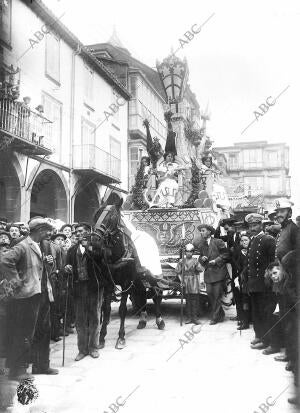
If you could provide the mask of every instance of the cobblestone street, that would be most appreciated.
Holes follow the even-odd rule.
[[[97,413],[118,411],[123,412],[165,412],[200,411],[204,408],[207,413],[221,412],[226,413],[248,413],[265,411],[287,413],[297,412],[294,408],[288,405],[287,400],[293,393],[292,375],[284,370],[285,363],[274,362],[273,356],[263,356],[260,351],[250,349],[249,342],[253,335],[251,330],[243,331],[241,335],[236,329],[235,322],[229,321],[210,327],[204,317],[202,327],[194,326],[194,338],[191,333],[184,334],[191,329],[190,325],[179,326],[180,303],[167,301],[163,304],[166,326],[165,331],[159,331],[155,324],[155,319],[151,314],[145,330],[136,330],[137,319],[128,317],[126,322],[127,346],[121,351],[114,348],[118,327],[116,306],[112,313],[112,320],[109,326],[105,350],[101,351],[100,358],[95,360],[88,357],[79,362],[72,361],[77,353],[76,334],[66,338],[66,358],[65,367],[61,368],[62,356],[62,341],[53,345],[51,354],[52,366],[60,369],[59,376],[36,376],[35,383],[39,391],[39,398],[35,403],[26,407],[19,404],[12,411],[16,413],[26,412],[35,413],[75,413]],[[231,309],[227,314],[227,319],[232,313]],[[277,397],[276,403],[272,405]]]

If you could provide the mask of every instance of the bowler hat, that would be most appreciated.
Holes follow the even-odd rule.
[[[236,219],[232,218],[234,217],[230,217],[228,218],[224,218],[221,223],[221,226],[227,225],[225,224],[231,225],[235,224],[237,222]]]
[[[210,231],[212,235],[215,233],[215,229],[210,225],[206,224],[200,224],[197,228],[199,231],[203,228],[205,228]]]

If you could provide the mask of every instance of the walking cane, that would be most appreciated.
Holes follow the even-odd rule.
[[[66,292],[65,309],[64,313],[63,330],[63,354],[62,365],[64,368],[65,356],[65,341],[66,323],[68,306],[68,302],[69,284],[69,275],[68,273],[67,279]]]
[[[181,279],[182,277],[181,284],[181,305],[180,322],[180,326],[184,325],[183,324],[183,304],[184,286],[184,263],[183,261],[184,257],[184,253],[182,250],[182,268]]]
[[[183,223],[182,230],[182,252],[181,257],[182,261],[181,276],[181,303],[180,322],[180,326],[184,325],[183,324],[183,300],[184,282],[184,253],[185,235],[185,226]]]

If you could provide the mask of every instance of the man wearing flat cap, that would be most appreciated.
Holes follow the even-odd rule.
[[[270,344],[269,337],[267,333],[269,329],[268,322],[277,304],[272,301],[272,293],[268,289],[265,283],[265,272],[269,264],[273,262],[275,257],[275,240],[272,236],[268,235],[263,232],[263,223],[264,217],[256,212],[246,215],[245,220],[249,227],[249,231],[252,236],[249,246],[246,263],[246,268],[241,275],[247,286],[247,290],[250,296],[251,304],[253,325],[255,333],[255,338],[251,343],[251,348],[256,349],[264,349]]]
[[[228,272],[226,266],[226,262],[229,258],[229,253],[223,240],[214,238],[212,236],[215,231],[213,227],[202,223],[198,228],[202,237],[197,243],[193,242],[200,255],[199,260],[200,264],[205,268],[204,275],[204,281],[206,285],[206,290],[212,306],[212,315],[210,323],[211,325],[224,321],[224,311],[222,307],[221,299],[224,292],[225,284],[225,280],[228,276]]]
[[[51,225],[43,218],[33,218],[29,223],[30,235],[16,245],[2,257],[0,265],[0,271],[4,273],[12,285],[14,292],[8,303],[8,336],[9,338],[7,360],[6,361],[10,377],[20,379],[26,376],[26,371],[31,360],[31,351],[42,298],[43,288],[48,292],[49,284],[42,286],[43,264],[43,258],[40,246],[40,242],[46,237]]]

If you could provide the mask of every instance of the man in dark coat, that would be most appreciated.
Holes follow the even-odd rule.
[[[246,216],[245,220],[249,227],[249,231],[252,236],[248,251],[247,260],[247,264],[242,276],[247,286],[247,290],[250,295],[252,314],[253,325],[255,333],[255,338],[251,343],[251,348],[256,349],[262,349],[268,347],[268,325],[269,315],[273,313],[276,307],[276,302],[272,300],[272,293],[266,288],[264,276],[266,269],[270,263],[274,261],[275,255],[275,239],[263,232],[263,221],[264,217],[259,214],[253,213]]]
[[[230,256],[228,263],[231,265],[230,277],[231,279],[231,287],[233,294],[235,303],[237,308],[241,300],[241,293],[239,289],[235,285],[235,279],[238,277],[236,263],[234,257],[238,255],[241,249],[240,242],[240,234],[237,232],[235,223],[237,222],[233,217],[227,218],[221,220],[214,234],[214,238],[222,239],[225,243],[228,249]],[[233,321],[241,321],[238,317],[238,309],[237,311],[237,315],[230,318]],[[225,234],[221,236],[221,226],[224,230]]]
[[[275,255],[277,259],[281,262],[285,255],[291,251],[295,251],[298,245],[300,245],[300,231],[298,226],[293,222],[291,218],[292,214],[292,205],[293,205],[290,201],[282,200],[275,201],[276,209],[276,221],[280,224],[281,228],[276,240],[276,246]]]
[[[6,358],[7,346],[7,303],[8,299],[7,280],[5,279],[5,275],[0,269],[0,333],[0,358]],[[5,230],[0,229],[0,263],[1,263],[3,255],[10,250],[10,246],[11,238],[9,232],[3,231]]]
[[[37,320],[42,299],[42,288],[43,258],[39,243],[45,238],[51,225],[43,218],[31,219],[30,226],[30,235],[16,245],[9,251],[3,255],[0,264],[0,271],[4,273],[6,278],[12,286],[14,291],[13,297],[9,299],[8,306],[8,317],[9,321],[8,330],[8,337],[9,339],[6,363],[10,370],[10,377],[20,379],[24,377],[30,361],[30,352],[34,337]]]
[[[41,297],[38,315],[33,342],[32,351],[32,374],[41,374],[54,375],[58,374],[58,370],[50,367],[50,350],[51,328],[51,308],[54,304],[53,286],[51,281],[53,276],[56,272],[59,265],[59,257],[56,250],[50,240],[51,233],[53,232],[53,228],[49,228],[45,238],[40,243],[40,247],[43,259],[43,269],[41,281]],[[29,228],[31,228],[31,221],[30,219],[29,224]]]
[[[195,247],[199,253],[199,263],[205,268],[204,275],[204,281],[206,285],[206,290],[212,306],[212,315],[210,323],[212,325],[224,320],[224,311],[222,307],[221,299],[224,292],[224,284],[225,280],[228,276],[228,272],[226,266],[226,262],[229,258],[229,253],[223,240],[213,238],[212,236],[215,231],[213,227],[208,225],[203,224],[198,227],[202,238],[198,243],[194,243]]]
[[[300,231],[298,226],[291,220],[293,203],[287,200],[279,199],[275,201],[275,206],[276,220],[280,226],[279,232],[276,239],[276,244],[275,255],[277,260],[282,264],[282,262],[286,256],[288,254],[293,251],[296,251],[297,245],[300,245]],[[281,354],[275,357],[275,361],[289,361],[286,354]],[[283,326],[285,331],[288,323],[286,316],[283,320]],[[281,307],[281,312],[285,314],[285,309]],[[289,337],[285,335],[285,340],[288,341]]]
[[[102,257],[100,252],[89,250],[86,239],[92,228],[86,223],[80,223],[76,225],[76,231],[78,242],[69,249],[67,255],[67,264],[65,268],[67,272],[73,272],[74,297],[75,307],[77,338],[78,348],[79,352],[74,361],[79,361],[89,354],[93,358],[99,357],[98,347],[100,327],[100,312],[102,304],[104,284],[103,273]]]

